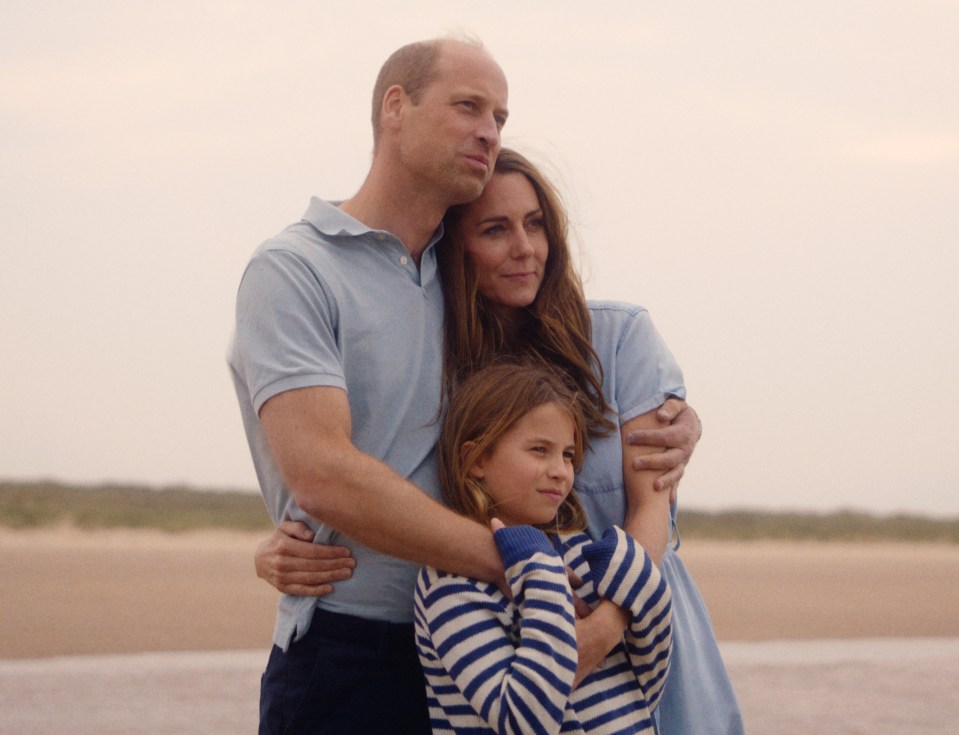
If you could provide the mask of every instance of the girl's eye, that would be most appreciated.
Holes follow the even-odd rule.
[[[547,450],[546,447],[542,446],[535,446],[531,448],[531,452],[532,451],[539,454],[546,454]]]
[[[570,462],[574,461],[575,453],[571,450],[564,450],[563,455],[564,459]]]

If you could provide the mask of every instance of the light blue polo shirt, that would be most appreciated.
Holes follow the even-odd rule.
[[[384,462],[436,499],[440,499],[434,453],[440,427],[438,416],[441,394],[443,304],[434,246],[443,232],[437,231],[423,254],[419,270],[402,243],[390,233],[370,229],[328,202],[313,198],[303,219],[260,246],[248,265],[238,290],[235,333],[228,360],[262,494],[275,524],[287,518],[304,521],[317,531],[317,542],[348,546],[357,564],[352,579],[335,584],[333,593],[318,599],[284,595],[279,602],[274,641],[285,650],[294,634],[299,638],[307,631],[315,604],[333,612],[396,622],[412,622],[412,598],[418,566],[374,551],[304,514],[284,485],[266,447],[257,412],[268,399],[284,391],[317,385],[345,389],[351,413],[353,444],[360,450]]]

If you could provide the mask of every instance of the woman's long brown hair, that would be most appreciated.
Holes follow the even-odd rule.
[[[564,373],[585,398],[584,407],[590,435],[606,435],[616,427],[606,414],[609,407],[602,393],[602,369],[591,343],[591,321],[579,277],[573,266],[568,243],[568,220],[565,208],[555,188],[531,162],[515,151],[504,147],[496,160],[494,176],[512,173],[523,174],[535,190],[542,212],[549,250],[542,284],[533,303],[524,310],[525,321],[515,333],[508,330],[497,308],[478,292],[477,279],[467,263],[464,248],[457,240],[458,224],[468,204],[450,208],[444,220],[445,236],[438,249],[439,268],[444,288],[445,314],[444,396],[448,400],[454,389],[466,376],[506,355],[517,360],[551,365]]]

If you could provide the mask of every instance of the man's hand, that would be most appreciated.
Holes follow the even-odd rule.
[[[634,459],[631,466],[635,470],[659,470],[665,472],[653,482],[657,491],[669,490],[671,502],[676,503],[676,489],[702,433],[702,425],[695,411],[682,400],[670,397],[657,412],[657,418],[669,422],[669,426],[664,428],[632,431],[627,437],[627,443],[633,445],[659,447],[664,451],[643,455]]]
[[[323,596],[333,591],[333,583],[350,578],[355,565],[348,548],[312,543],[315,534],[309,527],[299,521],[283,521],[270,536],[257,546],[254,560],[257,575],[283,593],[304,596]]]

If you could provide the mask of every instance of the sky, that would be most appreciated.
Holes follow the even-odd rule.
[[[644,304],[685,371],[689,397],[705,430],[679,491],[686,507],[959,515],[959,3],[954,0],[654,2],[370,2],[62,2],[38,1],[0,5],[0,342],[1,346],[0,478],[254,489],[256,484],[226,363],[235,294],[246,260],[257,245],[303,215],[310,196],[346,199],[361,183],[371,158],[370,93],[380,64],[406,42],[460,31],[479,36],[509,77],[510,118],[503,139],[548,168],[569,205],[587,296]]]

